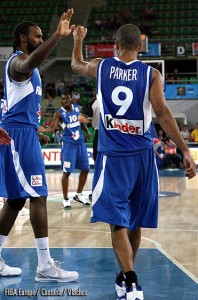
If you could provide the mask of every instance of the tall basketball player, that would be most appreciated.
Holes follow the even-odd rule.
[[[56,32],[43,44],[42,30],[34,23],[29,21],[25,21],[17,25],[14,35],[13,53],[6,64],[4,80],[4,102],[2,120],[0,126],[8,133],[11,138],[11,146],[0,145],[1,169],[0,167],[1,188],[1,192],[0,196],[6,197],[7,200],[0,213],[0,253],[19,212],[23,207],[28,197],[30,200],[30,219],[34,234],[38,257],[38,265],[36,273],[35,280],[39,282],[48,282],[52,281],[65,282],[76,280],[78,277],[78,272],[68,272],[60,268],[53,260],[50,255],[48,239],[48,228],[46,202],[48,192],[46,184],[45,169],[38,137],[38,130],[41,113],[41,102],[42,92],[41,79],[37,68],[47,57],[60,40],[70,34],[76,25],[70,26],[70,21],[73,14],[73,9],[70,9],[61,16]],[[0,276],[13,276],[20,275],[22,271],[18,268],[9,266],[0,257]]]
[[[96,58],[88,62],[84,61],[82,53],[82,44],[87,32],[86,28],[79,26],[73,31],[74,45],[72,59],[72,70],[81,76],[96,77],[97,85],[97,97],[100,108],[100,118],[98,136],[98,154],[96,160],[93,184],[93,192],[91,222],[105,222],[110,224],[112,243],[121,271],[116,277],[115,286],[117,294],[117,299],[138,300],[143,300],[143,292],[138,283],[137,275],[134,270],[134,260],[140,244],[141,236],[141,227],[152,228],[157,227],[158,211],[158,178],[153,148],[153,139],[151,133],[151,108],[152,106],[163,129],[174,141],[183,153],[184,159],[185,173],[188,178],[193,178],[196,174],[196,166],[188,148],[181,136],[177,125],[164,99],[162,78],[160,73],[155,69],[138,60],[138,53],[142,47],[140,30],[132,24],[127,24],[120,27],[116,34],[116,49],[119,56],[105,59]],[[83,118],[78,117],[82,122]]]

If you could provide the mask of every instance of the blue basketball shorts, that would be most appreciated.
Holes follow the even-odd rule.
[[[10,146],[0,145],[0,155],[1,159],[0,168],[0,181],[2,188],[0,192],[0,196],[2,196],[11,199],[17,199],[21,198],[26,199],[31,197],[35,197],[46,196],[48,195],[45,173],[45,168],[40,145],[37,132],[32,126],[27,127],[14,127],[16,128],[8,127],[4,127],[9,134],[12,139]]]
[[[80,170],[84,170],[89,171],[90,167],[89,166],[88,155],[86,145],[83,143],[77,144],[79,143],[73,143],[63,142],[62,147],[62,151],[61,156],[62,166],[63,172],[71,173],[76,169]]]
[[[158,206],[159,186],[158,173],[153,150],[152,148],[147,151],[136,155],[119,157],[121,156],[108,157],[101,153],[98,153],[94,171],[92,201],[91,223],[98,222],[103,222],[128,228],[131,230],[135,230],[139,227],[150,228],[156,228],[158,220]]]

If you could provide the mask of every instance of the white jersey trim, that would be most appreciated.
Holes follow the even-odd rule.
[[[147,74],[147,79],[145,93],[143,103],[144,119],[144,133],[147,132],[151,123],[152,117],[151,105],[149,97],[149,77],[151,69],[150,65],[149,67],[148,65]]]
[[[6,89],[10,91],[7,94],[7,101],[8,111],[18,103],[24,98],[30,94],[34,91],[33,86],[31,82],[28,83],[24,88],[24,85],[22,90],[21,87],[17,85],[13,82],[9,83],[9,90],[8,88]]]
[[[18,177],[19,181],[24,189],[30,196],[35,197],[40,197],[40,195],[36,193],[32,187],[31,187],[27,181],[27,180],[21,167],[19,159],[19,155],[15,148],[14,140],[12,140],[11,143],[11,149],[13,157],[13,162],[16,173]]]
[[[98,83],[97,98],[100,109],[100,114],[104,125],[105,120],[104,119],[104,110],[102,98],[101,85],[101,71],[102,65],[104,61],[104,60],[100,63],[98,71]]]
[[[8,92],[7,93],[7,109],[8,111],[15,105],[19,102],[25,97],[30,94],[34,91],[33,86],[31,82],[31,77],[21,82],[14,81],[8,74],[9,74],[8,70],[10,63],[11,62],[8,62],[6,68],[6,88]],[[12,57],[11,56],[10,61],[16,56],[16,55]],[[9,89],[8,87],[9,85]]]
[[[103,189],[104,177],[105,168],[107,159],[107,156],[104,155],[103,158],[103,163],[102,163],[103,165],[99,179],[93,191],[92,198],[92,206],[94,206],[99,198],[101,194]],[[92,213],[93,215],[93,210]]]
[[[113,57],[115,60],[120,61],[126,64],[127,65],[129,65],[135,62],[140,61],[136,59],[129,62],[125,62],[125,61],[119,59],[119,57]]]

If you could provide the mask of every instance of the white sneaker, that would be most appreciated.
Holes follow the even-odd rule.
[[[29,215],[29,209],[24,206],[21,210],[20,210],[18,215],[20,216],[25,215]]]
[[[124,281],[122,282],[118,282],[116,279],[115,283],[115,287],[117,298],[117,300],[127,299],[126,298],[126,286]]]
[[[2,209],[4,205],[4,198],[2,197],[0,197],[0,209]]]
[[[5,263],[3,259],[1,257],[0,260],[0,276],[4,277],[5,276],[16,276],[21,274],[22,272],[23,271],[19,268],[15,267],[11,267],[6,264]]]
[[[139,286],[134,283],[131,284],[133,285],[129,288],[126,287],[126,300],[144,300],[144,297],[143,292],[141,286]]]
[[[38,282],[71,282],[76,280],[79,276],[79,275],[77,272],[73,271],[66,271],[60,268],[59,263],[54,261],[52,258],[51,260],[49,260],[47,265],[46,267],[42,269],[38,267],[37,268],[35,279]]]
[[[71,200],[69,199],[67,200],[63,199],[63,208],[66,210],[70,210],[71,208]]]
[[[81,203],[85,205],[90,205],[91,203],[89,199],[87,199],[85,195],[81,194],[76,194],[73,198],[74,201]]]

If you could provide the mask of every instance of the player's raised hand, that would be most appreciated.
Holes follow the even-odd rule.
[[[72,32],[75,27],[75,25],[74,24],[70,26],[70,21],[74,12],[73,8],[69,9],[65,12],[64,12],[60,18],[60,19],[57,29],[57,34],[60,36],[67,36]]]
[[[79,25],[79,26],[76,27],[73,31],[73,36],[74,40],[78,39],[79,37],[82,41],[84,39],[87,33],[87,28],[84,27]]]

